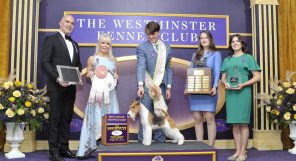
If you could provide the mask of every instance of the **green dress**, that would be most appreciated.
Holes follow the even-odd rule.
[[[240,90],[226,90],[226,107],[227,123],[243,123],[248,124],[250,123],[251,107],[251,95],[252,97],[251,90],[252,86],[247,86]],[[240,55],[242,56],[236,57],[230,56],[224,59],[221,69],[222,73],[226,72],[226,82],[230,82],[230,78],[233,77],[239,77],[238,82],[242,82],[243,83],[248,81],[249,79],[249,75],[251,71],[260,71],[260,67],[259,66],[251,55],[247,54]]]

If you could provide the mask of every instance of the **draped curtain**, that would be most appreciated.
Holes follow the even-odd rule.
[[[296,14],[296,0],[278,0],[279,4],[278,9],[278,30],[279,40],[278,38],[279,44],[279,70],[280,80],[286,80],[286,71],[289,71],[296,72],[296,38],[294,35],[296,32],[296,22],[295,18]],[[293,143],[291,139],[289,137],[289,131],[290,133],[289,127],[285,128],[282,128],[281,138],[283,145],[283,149],[287,150],[293,147]],[[292,78],[294,82],[296,77],[296,75]]]
[[[0,0],[0,16],[1,14],[0,23],[0,45],[1,43],[0,50],[0,61],[1,59],[0,68],[0,77],[7,77],[8,73],[9,59],[9,53],[10,35],[10,0]]]
[[[279,4],[278,13],[278,25],[279,31],[278,29],[279,35],[279,57],[280,75],[280,79],[283,80],[285,79],[285,74],[287,70],[291,71],[296,72],[296,35],[295,37],[296,31],[296,0],[278,0]],[[294,75],[294,81],[296,77]]]
[[[8,75],[9,57],[10,33],[10,0],[0,0],[0,16],[1,14],[0,23],[0,45],[1,43],[0,50],[0,59],[1,63],[0,64],[0,78],[5,77],[5,79]],[[1,131],[0,129],[0,151],[3,151],[4,146],[5,142],[5,136],[3,128]]]

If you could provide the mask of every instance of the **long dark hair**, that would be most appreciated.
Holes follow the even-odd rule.
[[[240,41],[242,45],[242,49],[243,53],[245,53],[249,54],[249,50],[247,48],[247,44],[240,34],[236,34],[232,36],[229,41],[229,47],[228,48],[230,51],[229,55],[232,56],[234,54],[234,50],[232,48],[231,44],[234,37],[237,37],[239,41]]]
[[[209,31],[205,30],[203,31],[201,31],[199,35],[199,41],[198,50],[196,55],[194,59],[194,62],[195,64],[199,61],[203,55],[203,51],[204,49],[202,45],[201,46],[200,38],[202,33],[205,33],[207,35],[207,39],[208,37],[210,42],[209,49],[212,51],[216,51],[216,49],[213,37],[211,33]]]

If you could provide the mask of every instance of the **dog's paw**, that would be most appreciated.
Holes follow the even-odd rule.
[[[151,144],[151,142],[147,141],[143,141],[143,145],[150,146]]]
[[[179,139],[178,141],[178,145],[183,145],[184,143],[184,139]]]
[[[178,141],[179,140],[176,139],[172,140],[172,143],[177,143]]]
[[[143,145],[148,146],[152,145],[150,144],[152,143],[146,143],[148,144],[143,143]]]

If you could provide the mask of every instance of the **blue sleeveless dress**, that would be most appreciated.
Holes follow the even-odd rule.
[[[101,126],[102,126],[101,122],[102,117],[106,114],[115,113],[119,113],[119,108],[117,96],[116,92],[116,88],[109,92],[110,105],[106,106],[105,104],[91,103],[88,102],[85,109],[82,127],[80,137],[80,142],[79,147],[76,155],[81,157],[86,155],[90,152],[96,149],[97,149],[96,140],[100,138],[101,138]],[[115,72],[115,62],[108,58],[99,56],[95,56],[95,58],[96,62],[94,66],[102,65],[106,66],[107,69],[113,72]]]

